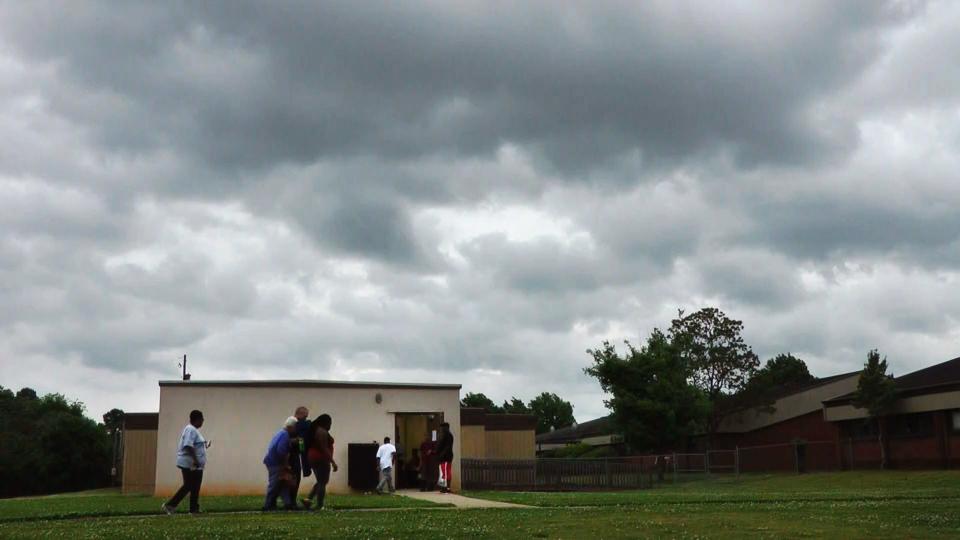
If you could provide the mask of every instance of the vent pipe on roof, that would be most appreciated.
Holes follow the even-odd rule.
[[[178,364],[182,369],[182,379],[185,381],[189,381],[191,377],[191,376],[186,370],[187,361],[187,357],[184,353],[182,364]]]

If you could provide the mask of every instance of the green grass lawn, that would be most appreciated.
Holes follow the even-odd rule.
[[[653,489],[634,491],[571,493],[528,493],[488,491],[469,493],[474,497],[546,507],[640,505],[663,503],[753,502],[897,500],[909,499],[915,500],[960,498],[960,471],[856,471],[800,475],[743,475],[738,479],[732,476],[660,486]]]
[[[252,537],[283,538],[495,538],[499,540],[514,538],[730,538],[956,538],[960,533],[960,506],[954,501],[859,501],[802,502],[757,504],[749,503],[669,504],[637,507],[459,510],[363,512],[332,512],[293,515],[217,514],[202,516],[100,518],[0,524],[1,538],[247,538]]]
[[[415,508],[379,511],[330,511],[308,514],[210,513],[196,517],[159,515],[160,499],[111,495],[65,496],[0,501],[0,538],[158,538],[181,537],[241,538],[254,537],[287,538],[321,537],[360,538],[583,538],[960,538],[960,473],[948,471],[925,472],[856,472],[795,476],[756,476],[689,483],[643,491],[604,493],[479,493],[473,495],[543,506],[539,508],[466,510]],[[331,496],[330,507],[359,509],[423,503],[399,497]],[[252,510],[260,505],[259,497],[208,497],[202,503],[206,512]]]
[[[119,495],[112,491],[105,494],[68,494],[44,497],[13,499],[0,499],[0,524],[20,520],[44,520],[73,518],[160,514],[160,506],[166,499],[139,495]],[[325,505],[330,509],[391,508],[413,508],[439,506],[432,503],[396,496],[354,495],[331,495],[327,496]],[[206,512],[238,512],[259,510],[263,504],[263,496],[228,496],[206,497],[201,496],[201,509]],[[188,507],[188,498],[180,504],[179,512],[185,512]]]

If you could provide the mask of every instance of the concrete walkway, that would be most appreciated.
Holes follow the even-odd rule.
[[[404,496],[415,499],[441,504],[451,504],[457,508],[467,509],[488,508],[534,508],[529,506],[504,502],[472,498],[450,493],[446,494],[442,494],[438,492],[421,492],[417,490],[401,490],[396,492],[397,495]]]

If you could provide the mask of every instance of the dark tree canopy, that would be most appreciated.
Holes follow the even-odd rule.
[[[124,411],[118,408],[114,408],[103,415],[103,423],[109,433],[112,433],[117,430],[120,429],[123,423],[124,415]]]
[[[587,350],[595,362],[584,371],[598,380],[603,390],[611,396],[605,403],[612,413],[614,423],[622,432],[629,446],[637,451],[654,451],[671,448],[684,442],[686,438],[699,432],[708,413],[708,403],[704,392],[688,383],[689,368],[668,336],[655,329],[644,346],[639,349],[627,342],[627,353],[621,357],[609,342],[604,342],[598,350]]]
[[[15,394],[0,387],[0,497],[5,497],[80,490],[108,485],[111,459],[110,439],[103,426],[84,416],[82,403],[69,401],[61,394],[47,394],[40,399],[32,389],[24,389]]]
[[[558,429],[571,426],[575,423],[572,404],[553,393],[544,392],[539,395],[530,401],[528,406],[532,414],[536,415],[537,419],[537,433],[542,433],[550,431],[552,429]]]
[[[503,412],[501,408],[496,405],[492,400],[482,393],[476,393],[468,392],[461,400],[461,406],[466,407],[484,408],[489,413],[499,413]]]
[[[799,389],[816,381],[815,377],[811,375],[805,362],[789,353],[782,353],[766,361],[765,365],[753,374],[735,400],[737,406],[759,406],[771,404],[777,395],[787,389]]]
[[[510,401],[505,401],[501,408],[505,413],[516,414],[532,414],[531,408],[520,399],[516,397],[512,397]]]

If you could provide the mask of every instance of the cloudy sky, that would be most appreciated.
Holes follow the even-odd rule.
[[[580,421],[604,414],[600,388],[582,373],[587,349],[605,340],[639,339],[683,309],[716,306],[745,323],[745,337],[763,359],[786,350],[804,358],[817,376],[858,368],[874,346],[887,355],[896,374],[960,355],[960,2],[644,2],[50,2],[1,2],[0,17],[0,385],[61,392],[85,402],[93,416],[110,409],[157,410],[157,379],[178,378],[177,358],[186,352],[195,379],[302,378],[457,382],[499,400],[551,390],[572,401]]]

